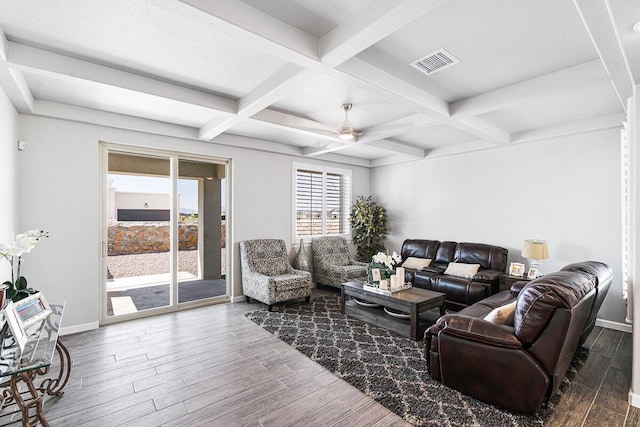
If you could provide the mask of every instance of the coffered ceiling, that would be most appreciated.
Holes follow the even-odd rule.
[[[631,30],[640,17],[640,3],[627,0],[541,0],[533,1],[457,0],[198,0],[22,1],[0,0],[0,84],[20,113],[62,118],[154,133],[374,167],[389,164],[619,127],[634,84],[640,83],[640,34]],[[409,64],[442,49],[460,61],[427,76]],[[344,121],[342,103],[352,103],[349,119],[354,128],[363,132],[355,142],[340,140],[336,132]]]

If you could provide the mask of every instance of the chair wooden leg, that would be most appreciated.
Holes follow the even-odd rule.
[[[272,312],[273,305],[269,304],[267,307],[267,310],[270,312]]]
[[[306,296],[305,298],[305,302],[308,303],[310,302],[310,296]]]
[[[250,302],[250,298],[249,296],[245,296],[245,298],[248,305]]]

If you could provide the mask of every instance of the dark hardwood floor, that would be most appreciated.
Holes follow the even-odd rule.
[[[44,412],[52,426],[252,426],[402,426],[409,425],[393,413],[245,318],[243,313],[265,307],[260,304],[237,303],[217,305],[106,326],[89,332],[62,337],[73,358],[72,374],[63,397],[47,399]],[[596,327],[587,344],[591,351],[589,358],[562,399],[549,426],[640,426],[640,410],[626,404],[631,374],[631,335]],[[332,291],[314,289],[314,296]]]

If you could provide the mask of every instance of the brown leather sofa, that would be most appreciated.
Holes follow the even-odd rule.
[[[528,413],[536,413],[544,401],[556,392],[578,348],[592,330],[596,316],[612,280],[612,271],[603,263],[589,261],[570,265],[557,272],[548,274],[530,282],[516,282],[511,289],[491,296],[456,313],[444,315],[424,335],[425,355],[431,377],[454,389],[488,403],[514,411]],[[515,301],[515,310],[512,325],[500,325],[484,319],[491,311]]]
[[[420,270],[405,269],[405,280],[411,282],[413,286],[445,293],[447,309],[457,311],[498,292],[499,288],[500,277],[506,270],[508,251],[501,247],[478,243],[460,243],[449,241],[444,241],[416,239],[408,239],[403,242],[401,250],[401,257],[405,261],[410,257],[432,259],[431,264],[427,267]],[[479,264],[480,268],[476,274],[469,278],[452,276],[443,274],[451,262],[470,264]]]

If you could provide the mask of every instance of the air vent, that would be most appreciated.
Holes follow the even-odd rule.
[[[411,63],[410,65],[426,75],[430,75],[460,62],[460,61],[444,49],[441,49]]]

